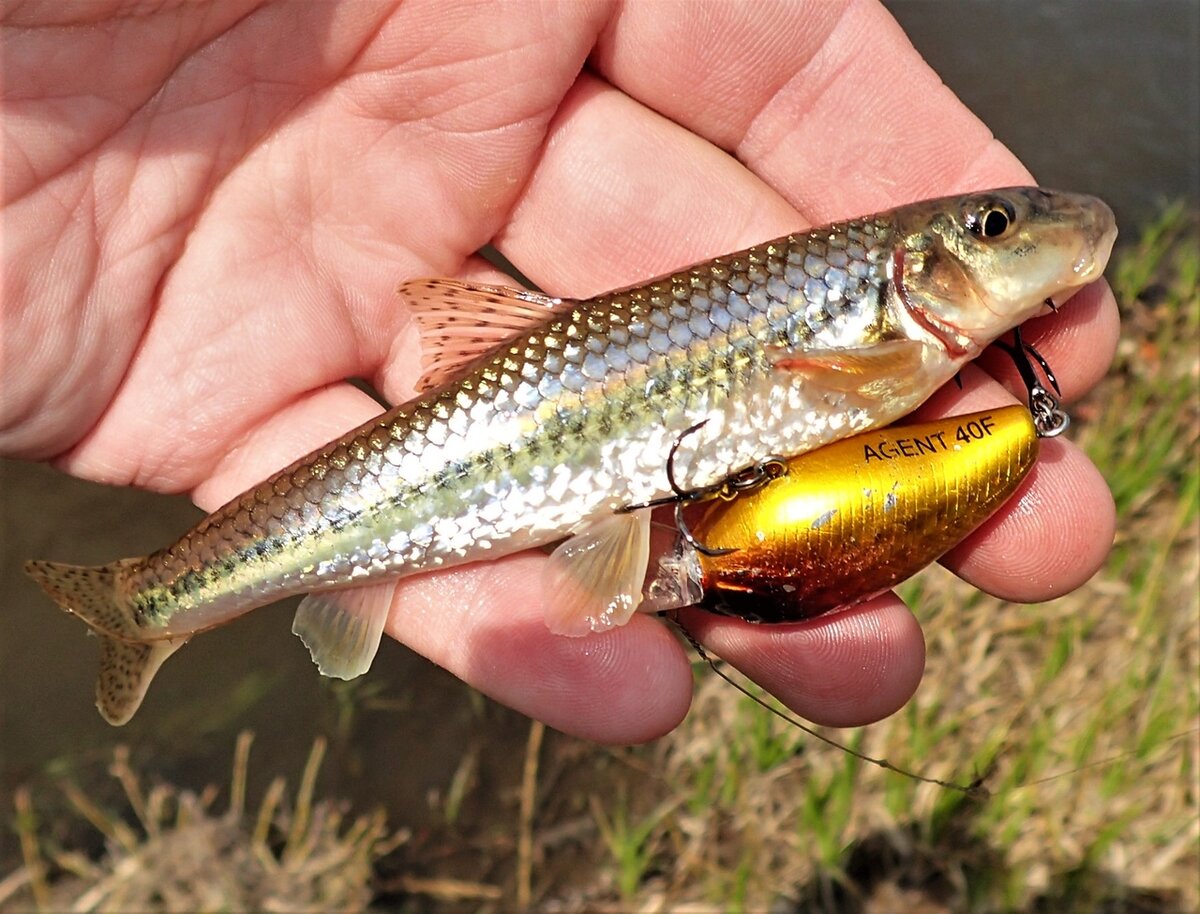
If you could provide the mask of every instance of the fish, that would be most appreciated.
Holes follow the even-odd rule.
[[[621,511],[668,494],[665,458],[683,429],[705,422],[675,463],[688,485],[704,485],[769,453],[798,454],[905,416],[1002,332],[1063,301],[1102,274],[1117,231],[1112,211],[1096,197],[1022,186],[939,198],[796,233],[583,301],[447,279],[411,280],[398,288],[421,332],[422,372],[415,397],[296,461],[211,514],[174,543],[149,555],[86,568],[36,559],[24,567],[50,597],[101,636],[101,667],[95,694],[102,717],[117,725],[131,719],[158,667],[192,636],[278,599],[303,594],[293,625],[323,675],[349,679],[367,671],[378,647],[398,577],[561,542],[546,561],[543,582],[545,623],[556,633],[578,637],[625,623],[638,608],[649,560],[650,510]]]
[[[929,565],[969,536],[1015,494],[1036,463],[1041,435],[1025,405],[1012,405],[928,422],[904,424],[864,432],[781,462],[773,475],[762,477],[754,488],[707,500],[659,557],[655,576],[646,589],[645,611],[660,612],[690,606],[752,622],[769,623],[799,622],[876,597]]]

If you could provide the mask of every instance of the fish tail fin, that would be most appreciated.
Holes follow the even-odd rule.
[[[142,636],[134,618],[132,608],[119,595],[118,584],[124,572],[138,560],[124,560],[101,566],[76,566],[32,559],[25,564],[25,570],[62,609],[78,617],[99,633],[130,641],[142,640]]]
[[[115,726],[122,726],[131,719],[141,704],[153,678],[164,661],[187,642],[187,638],[138,643],[123,641],[101,633],[101,663],[95,691],[96,707],[107,722]]]
[[[148,641],[134,619],[132,606],[121,596],[118,584],[130,567],[140,560],[121,560],[106,566],[75,566],[43,561],[28,561],[24,569],[64,610],[80,618],[99,635],[101,642],[101,666],[96,687],[96,705],[104,719],[115,726],[129,721],[140,705],[150,683],[163,661],[184,644],[188,638]]]

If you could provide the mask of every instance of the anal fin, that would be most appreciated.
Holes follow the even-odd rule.
[[[589,523],[575,535],[558,546],[548,559],[543,576],[543,605],[546,624],[557,635],[578,636],[604,631],[625,624],[641,604],[643,586],[649,562],[650,536],[650,509],[635,512],[609,515]]]
[[[322,675],[345,680],[353,679],[369,670],[380,643],[397,583],[393,580],[381,584],[310,594],[301,601],[291,629],[304,643]]]

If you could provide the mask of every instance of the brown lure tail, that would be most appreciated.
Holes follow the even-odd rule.
[[[103,566],[75,566],[44,561],[28,561],[24,569],[64,610],[82,619],[101,638],[101,664],[96,686],[96,706],[105,720],[117,726],[127,723],[138,709],[154,676],[163,662],[187,641],[186,637],[170,640],[147,641],[134,620],[132,609],[121,597],[117,586],[122,577],[139,560],[124,560]]]

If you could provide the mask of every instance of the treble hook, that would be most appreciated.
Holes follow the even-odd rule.
[[[744,469],[705,486],[687,489],[679,485],[675,472],[675,459],[679,448],[684,440],[707,424],[707,419],[689,427],[680,434],[669,450],[666,467],[667,480],[673,494],[641,503],[617,508],[617,514],[673,504],[675,524],[683,540],[699,553],[709,557],[717,557],[737,552],[738,548],[714,548],[701,543],[690,530],[683,515],[683,506],[714,497],[728,500],[740,493],[749,491],[783,475],[786,471],[786,463],[783,457],[771,455]]]
[[[699,553],[707,557],[719,557],[739,551],[738,547],[710,547],[700,542],[689,528],[683,514],[683,502],[677,502],[674,509],[674,521],[679,533],[686,543]]]
[[[1034,346],[1023,339],[1019,326],[1013,329],[1014,345],[997,341],[996,345],[1010,356],[1027,389],[1029,406],[1039,438],[1052,438],[1062,434],[1070,426],[1070,416],[1062,409],[1059,399],[1042,384],[1030,360],[1030,355],[1035,360],[1043,375],[1056,394],[1061,395],[1061,390],[1054,374],[1047,361]],[[1047,303],[1053,308],[1052,302],[1048,299]]]
[[[707,419],[689,427],[680,434],[669,450],[666,467],[667,480],[673,494],[644,502],[617,508],[615,513],[628,513],[639,510],[696,501],[716,493],[719,489],[722,483],[716,483],[706,487],[689,490],[683,489],[676,481],[674,463],[677,452],[683,441],[707,424]]]

